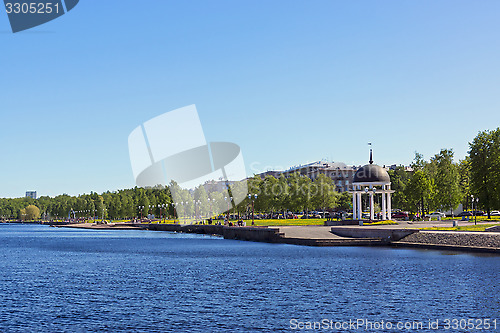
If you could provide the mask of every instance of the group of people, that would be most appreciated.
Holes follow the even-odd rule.
[[[226,216],[223,221],[223,224],[226,226],[247,226],[246,221],[241,219],[235,222],[231,221],[228,220]],[[219,220],[218,220],[214,223],[213,219],[212,218],[208,218],[206,221],[207,224],[210,225],[214,224],[215,225],[222,225],[221,221]],[[200,222],[200,224],[204,224],[205,222]],[[252,224],[253,225],[254,225],[253,221]]]
[[[229,221],[226,219],[224,219],[224,225],[231,226],[246,226],[246,221],[241,220],[241,219],[236,222],[232,223],[234,222]]]

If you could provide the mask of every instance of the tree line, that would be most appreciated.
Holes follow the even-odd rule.
[[[160,215],[160,211],[163,210],[161,213],[167,215],[173,215],[173,207],[168,205],[171,201],[169,189],[162,186],[158,186],[153,188],[136,188],[98,194],[93,192],[77,196],[72,196],[65,194],[54,197],[43,196],[37,199],[28,198],[0,199],[0,217],[5,218],[27,219],[30,220],[39,218],[48,219],[87,218],[129,219],[143,215],[152,214]],[[34,210],[32,206],[37,207],[39,211]]]
[[[414,172],[406,172],[402,166],[389,171],[392,189],[396,191],[393,196],[393,207],[402,209],[421,214],[435,210],[447,211],[451,212],[462,203],[464,210],[475,209],[484,209],[490,218],[491,211],[500,207],[500,128],[489,131],[481,131],[469,145],[468,156],[457,162],[453,161],[454,153],[452,149],[443,149],[428,160],[424,160],[422,155],[417,152],[411,166]]]
[[[247,179],[246,185],[250,196],[245,199],[237,205],[229,198],[225,197],[220,191],[207,192],[204,186],[200,186],[192,191],[176,189],[183,201],[173,204],[171,189],[178,186],[175,182],[166,187],[160,185],[150,188],[134,188],[99,194],[94,193],[72,196],[65,194],[54,197],[43,196],[37,199],[28,198],[0,199],[0,214],[1,218],[26,220],[43,219],[65,219],[69,218],[94,219],[108,219],[115,220],[145,217],[151,214],[157,217],[179,218],[196,216],[207,217],[213,216],[216,211],[238,214],[249,213],[252,205],[256,212],[286,212],[309,211],[318,209],[325,210],[335,208],[347,210],[350,206],[350,195],[346,193],[341,194],[336,191],[333,181],[325,175],[320,175],[314,181],[303,175],[296,173],[287,178],[268,176],[264,179],[257,176]],[[232,193],[243,189],[239,183],[231,185]]]
[[[239,214],[248,212],[253,204],[256,212],[307,212],[313,210],[328,210],[332,209],[347,211],[352,209],[352,197],[348,192],[338,193],[332,180],[323,173],[313,180],[303,174],[295,173],[287,177],[281,176],[277,178],[269,175],[262,179],[257,175],[247,180],[248,192],[252,198],[247,198],[237,205],[218,191],[209,192],[201,185],[193,191],[179,190],[182,199],[181,203],[174,204],[170,189],[179,186],[172,182],[168,188],[160,185],[150,188],[134,188],[99,194],[94,193],[72,196],[65,194],[54,197],[43,196],[35,200],[31,198],[0,199],[0,218],[31,219],[99,218],[116,220],[136,218],[151,215],[168,217],[195,216],[210,217],[214,212],[228,211]],[[454,152],[450,149],[443,149],[427,161],[417,152],[411,166],[414,171],[408,172],[402,166],[389,171],[393,193],[393,207],[421,214],[435,210],[452,211],[462,202],[464,209],[470,209],[474,198],[474,206],[486,210],[489,215],[492,210],[500,207],[500,127],[495,130],[480,132],[469,145],[469,155],[458,162],[453,162]],[[244,191],[235,184],[233,191]]]

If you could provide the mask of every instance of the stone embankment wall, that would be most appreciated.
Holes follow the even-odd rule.
[[[278,242],[281,236],[278,228],[258,227],[230,227],[219,225],[190,225],[168,224],[151,224],[147,227],[151,230],[162,231],[180,232],[217,235],[222,236],[226,239],[231,239],[266,242]]]
[[[371,227],[332,227],[331,230],[332,233],[342,237],[361,238],[381,239],[389,241],[397,241],[411,234],[418,232],[420,230],[414,229],[396,229],[390,228],[390,229]]]
[[[477,232],[453,232],[431,231],[420,231],[420,232],[412,234],[395,243],[422,245],[430,245],[438,247],[447,248],[445,247],[460,249],[460,248],[469,249],[490,249],[498,251],[500,248],[500,234]]]

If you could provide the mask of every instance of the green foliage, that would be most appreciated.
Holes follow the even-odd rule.
[[[74,211],[77,218],[84,218],[91,219],[96,216],[101,218],[104,210],[104,217],[112,220],[129,219],[140,216],[140,211],[139,206],[148,206],[150,213],[159,214],[158,204],[171,204],[171,198],[169,188],[137,188],[122,190],[115,192],[106,192],[100,195],[96,193],[85,194],[75,197],[64,194],[52,198],[48,197],[41,197],[36,200],[29,198],[0,199],[0,216],[3,218],[12,219],[21,218],[21,213],[25,214],[23,218],[28,219],[28,215],[25,207],[32,205],[38,208],[40,214],[37,218],[43,217],[49,219],[64,219],[68,217],[70,211]],[[173,216],[173,209],[171,205],[166,211],[167,216]],[[142,212],[147,216],[147,211],[145,207]],[[151,203],[157,204],[153,207]]]
[[[405,189],[405,195],[408,199],[407,204],[407,208],[412,212],[418,212],[422,213],[425,211],[425,207],[428,207],[427,210],[432,209],[430,206],[434,191],[434,184],[433,180],[429,178],[425,171],[422,169],[417,169],[413,174],[410,179]]]
[[[400,166],[396,166],[395,170],[390,170],[388,171],[391,181],[391,189],[395,191],[391,198],[392,202],[392,207],[397,208],[404,209],[408,209],[409,203],[408,201],[406,188],[409,182],[410,178],[410,174],[406,171],[404,167]]]
[[[479,199],[479,206],[487,211],[489,216],[492,209],[496,207],[500,207],[500,127],[492,131],[483,131],[479,133],[469,145],[470,147],[469,155],[470,159],[470,171],[471,191],[474,196]]]
[[[460,181],[457,165],[453,163],[453,150],[443,149],[431,159],[431,163],[429,165],[434,166],[435,192],[433,197],[434,201],[433,206],[441,208],[441,210],[452,210],[457,208],[462,196],[459,183]]]
[[[415,158],[412,164],[414,171],[410,176],[407,173],[397,170],[390,172],[392,187],[396,192],[393,196],[393,206],[399,208],[423,214],[430,211],[438,209],[444,211],[456,209],[468,190],[468,172],[468,162],[466,161],[458,165],[453,162],[454,152],[450,149],[442,149],[439,154],[432,157],[429,162],[425,161],[420,153],[415,153]]]
[[[29,220],[35,220],[40,218],[40,210],[37,206],[33,205],[30,205],[25,208],[26,219]]]
[[[57,219],[66,218],[71,210],[79,218],[105,217],[113,220],[128,219],[148,214],[163,215],[172,218],[176,215],[185,219],[194,216],[196,210],[197,215],[208,216],[214,211],[225,211],[229,208],[234,212],[249,212],[254,201],[255,212],[304,211],[329,209],[348,210],[352,209],[352,195],[346,192],[340,194],[335,191],[335,186],[330,178],[321,174],[313,181],[306,176],[295,173],[286,178],[282,175],[279,179],[269,175],[263,180],[258,176],[248,179],[248,193],[252,194],[252,200],[246,198],[234,209],[231,202],[220,193],[207,191],[203,186],[194,190],[194,197],[186,190],[171,182],[170,187],[157,186],[150,188],[136,188],[98,194],[93,192],[75,197],[64,194],[54,197],[41,197],[36,200],[29,198],[5,199],[0,198],[0,218],[40,218]],[[414,172],[407,172],[402,166],[389,171],[392,189],[396,192],[392,195],[393,207],[411,211],[424,213],[438,209],[453,209],[461,202],[470,209],[469,200],[471,193],[479,200],[479,208],[488,211],[500,208],[500,127],[495,130],[480,132],[470,144],[469,156],[457,164],[453,162],[453,150],[443,149],[428,161],[424,160],[423,155],[416,152],[412,165]],[[182,203],[174,208],[172,194],[175,189]],[[233,186],[231,191],[242,196],[245,192],[244,187]]]
[[[255,220],[255,225],[258,226],[288,226],[309,225],[324,225],[324,223],[325,219],[264,219],[262,220]]]
[[[338,200],[339,194],[335,190],[335,186],[332,179],[323,174],[319,174],[319,176],[315,179],[313,183],[313,187],[314,193],[312,197],[312,203],[314,207],[323,208],[323,210],[335,207]]]
[[[470,205],[469,201],[471,193],[470,186],[470,157],[468,156],[463,160],[458,163],[457,168],[459,175],[459,186],[461,194],[461,202],[463,206],[464,210],[468,210]]]
[[[347,192],[342,192],[338,198],[337,205],[337,209],[344,211],[348,211],[352,210],[352,202],[353,198],[351,193]]]

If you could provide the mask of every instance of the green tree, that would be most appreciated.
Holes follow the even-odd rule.
[[[281,190],[277,179],[273,176],[267,175],[262,183],[262,193],[260,196],[260,201],[262,205],[263,210],[271,213],[276,211],[279,206],[278,199],[277,199],[280,194]]]
[[[288,181],[284,175],[281,175],[279,179],[278,178],[279,191],[278,191],[276,196],[277,202],[277,206],[278,210],[282,211],[284,216],[287,210],[289,205],[290,197],[289,192],[290,194],[289,188]]]
[[[95,205],[96,207],[96,215],[100,217],[103,220],[105,218],[106,214],[106,210],[105,208],[103,196],[99,195],[98,194]]]
[[[469,145],[471,189],[475,197],[479,199],[479,206],[485,208],[488,214],[488,218],[490,218],[490,213],[492,209],[500,207],[500,127],[495,130],[480,132]]]
[[[302,203],[301,205],[306,212],[306,214],[308,214],[310,209],[312,209],[314,204],[313,199],[313,193],[312,182],[310,178],[308,177],[301,177],[300,180],[300,194],[302,199]]]
[[[40,210],[37,206],[33,205],[30,205],[25,208],[25,210],[26,218],[29,220],[35,220],[40,218]]]
[[[435,165],[435,193],[434,198],[436,207],[440,207],[444,210],[448,210],[452,213],[453,209],[456,209],[461,199],[461,193],[459,183],[460,180],[457,167],[453,162],[453,158],[454,152],[450,149],[442,149],[439,154],[436,154],[431,160],[431,165]]]
[[[404,209],[408,209],[408,199],[406,195],[407,192],[406,189],[410,180],[410,176],[409,172],[407,172],[403,166],[398,166],[393,170],[388,171],[391,181],[391,189],[395,191],[391,198],[392,202],[392,206],[395,208]]]
[[[339,197],[337,204],[337,209],[343,211],[352,211],[352,200],[353,200],[352,196],[353,195],[348,192],[342,192]]]
[[[301,189],[302,181],[302,176],[297,172],[291,174],[288,180],[289,187],[288,202],[287,208],[290,210],[295,212],[303,210],[303,206],[304,202],[302,195]]]
[[[415,156],[411,166],[413,169],[414,170],[421,170],[426,166],[427,162],[424,160],[423,155],[417,152],[415,152]]]
[[[464,210],[468,210],[470,205],[470,197],[471,193],[470,186],[470,157],[466,155],[466,158],[458,163],[457,168],[459,175],[459,185],[462,196],[462,203]]]
[[[338,194],[335,190],[335,186],[332,179],[323,174],[319,174],[319,176],[314,180],[313,185],[315,189],[312,200],[313,204],[316,208],[322,208],[323,212],[325,212],[327,208],[333,208],[336,204],[338,200]]]
[[[210,208],[210,204],[208,198],[209,198],[206,191],[204,186],[200,185],[195,189],[194,193],[194,197],[196,204],[196,212],[198,216],[208,216],[209,214]]]
[[[23,221],[27,219],[26,209],[24,208],[23,208],[19,210],[19,214],[18,217],[20,220],[24,220]]]
[[[427,206],[427,211],[431,209],[431,201],[433,196],[434,190],[434,184],[432,180],[428,178],[423,170],[416,170],[410,179],[409,183],[405,190],[405,194],[408,199],[408,209],[412,212],[419,212],[424,214]]]

